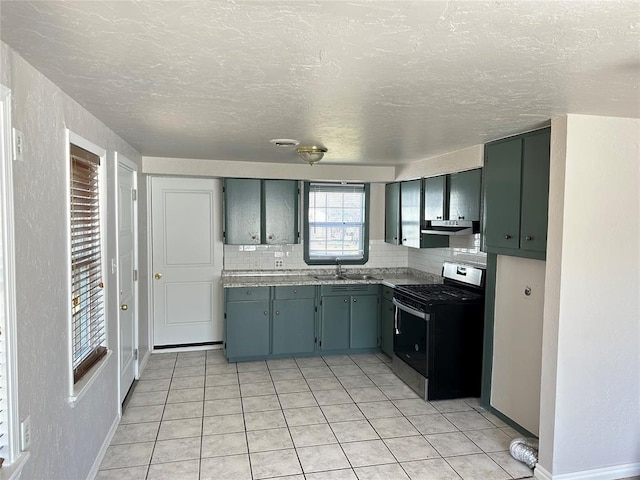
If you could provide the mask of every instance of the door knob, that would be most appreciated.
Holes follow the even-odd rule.
[[[127,311],[128,309],[128,305],[124,304],[122,304],[120,308],[122,309],[120,310]]]
[[[162,274],[160,273],[156,273],[154,276],[156,280],[158,280],[162,278]]]

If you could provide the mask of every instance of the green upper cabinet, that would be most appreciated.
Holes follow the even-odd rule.
[[[425,220],[441,220],[445,219],[445,203],[446,181],[446,175],[440,175],[440,176],[425,178],[424,181],[424,216]]]
[[[550,142],[550,128],[533,132],[485,145],[484,186],[484,244],[486,252],[541,259],[545,259],[547,231]]]
[[[416,248],[420,247],[421,209],[421,179],[404,182],[400,183],[401,213],[401,243],[406,246]]]
[[[260,244],[262,227],[261,212],[261,179],[224,179],[224,209],[225,231],[224,238],[226,244]]]
[[[481,183],[482,169],[475,169],[448,175],[448,190],[449,194],[448,217],[449,220],[461,220],[480,221]]]
[[[548,205],[550,162],[550,131],[546,130],[524,138],[522,170],[521,207],[521,222],[520,231],[521,237],[520,248],[526,251],[546,253],[548,214]]]
[[[224,180],[224,240],[226,244],[292,244],[299,242],[298,221],[298,181],[288,180],[233,179],[229,178]]]
[[[270,244],[294,244],[298,242],[298,182],[287,180],[263,180],[264,202],[264,223],[265,243]]]
[[[391,183],[385,185],[385,242],[396,245],[400,244],[400,183]]]

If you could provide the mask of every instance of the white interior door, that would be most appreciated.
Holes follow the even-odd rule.
[[[117,156],[117,177],[118,249],[118,282],[120,307],[118,327],[119,335],[119,345],[118,349],[120,377],[120,400],[123,401],[133,382],[136,373],[137,363],[136,353],[137,345],[137,296],[135,272],[137,266],[136,203],[136,173],[134,164],[122,156]]]
[[[182,345],[221,342],[223,334],[221,273],[222,269],[221,214],[221,187],[219,179],[167,178],[151,178],[152,240],[153,340],[154,346]]]

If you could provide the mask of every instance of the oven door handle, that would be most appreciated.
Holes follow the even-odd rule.
[[[400,303],[393,297],[392,302],[398,309],[408,313],[412,315],[427,321],[429,320],[430,316],[429,314],[422,312]]]

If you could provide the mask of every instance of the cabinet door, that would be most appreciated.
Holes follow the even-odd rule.
[[[424,213],[425,213],[424,217],[426,221],[435,220],[444,220],[445,204],[445,198],[446,178],[445,174],[440,176],[427,178],[424,179]]]
[[[321,350],[328,350],[349,349],[349,333],[350,327],[349,323],[350,311],[350,296],[330,296],[321,298],[321,341],[320,346]]]
[[[359,295],[351,297],[351,309],[350,348],[374,348],[379,345],[378,315],[379,311],[378,295]]]
[[[481,182],[481,169],[475,169],[449,175],[449,206],[448,215],[450,220],[459,220],[480,221]]]
[[[401,232],[402,244],[409,247],[420,248],[421,207],[421,180],[415,180],[401,183]]]
[[[524,138],[522,169],[522,197],[521,212],[520,249],[541,252],[546,252],[548,209],[550,147],[550,133],[548,129]]]
[[[269,333],[270,329],[269,314],[269,301],[249,301],[247,302],[226,302],[226,351],[229,358],[256,356],[265,356],[269,354]]]
[[[315,316],[314,312],[315,302],[313,299],[298,299],[294,300],[273,300],[273,307],[272,334],[272,354],[286,354],[309,353],[313,352],[315,348],[315,333],[314,322]]]
[[[298,243],[298,182],[290,180],[264,180],[264,236],[263,243],[270,244],[293,244]]]
[[[394,317],[394,308],[393,303],[389,300],[383,298],[381,305],[381,351],[391,357],[393,354],[393,339]]]
[[[385,184],[385,242],[398,245],[400,242],[400,220],[399,216],[400,210],[400,184],[398,183]]]
[[[522,141],[519,137],[511,140],[487,145],[485,149],[484,182],[485,220],[485,242],[487,247],[519,248],[520,216],[520,188]]]
[[[257,179],[225,179],[224,184],[224,243],[229,244],[237,244],[241,245],[261,243],[261,181]]]

